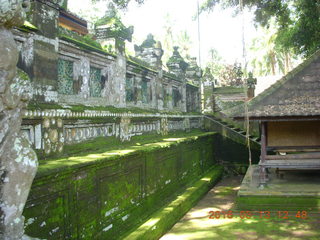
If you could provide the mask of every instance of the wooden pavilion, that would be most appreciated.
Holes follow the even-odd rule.
[[[320,169],[320,49],[300,65],[258,96],[252,99],[248,105],[248,115],[250,121],[259,121],[261,137],[261,153],[259,165],[260,184],[264,185],[268,180],[268,168],[304,170],[308,169]],[[245,119],[244,109],[237,109],[225,113],[232,116],[236,119]]]

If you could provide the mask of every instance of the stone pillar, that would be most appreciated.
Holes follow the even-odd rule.
[[[136,104],[139,108],[140,107],[142,106],[142,93],[141,84],[142,78],[139,76],[135,76],[135,82],[134,80],[135,88],[135,94]]]
[[[59,45],[58,32],[59,28],[58,24],[59,20],[59,7],[63,4],[63,0],[55,1],[41,1],[37,0],[31,2],[31,10],[28,19],[38,29],[37,33],[28,38],[22,47],[21,53],[22,57],[17,66],[26,71],[29,76],[31,76],[34,87],[34,95],[33,99],[36,101],[45,102],[58,102],[58,96],[57,92],[58,88],[58,57],[59,59],[58,51]]]
[[[167,108],[170,110],[174,109],[173,108],[173,92],[172,85],[170,82],[167,87],[167,93],[169,94],[169,98],[167,100]]]
[[[83,97],[84,98],[88,98],[90,95],[89,83],[90,77],[90,63],[89,59],[85,57],[81,57],[79,61],[75,62],[73,65],[73,75],[74,81],[78,81],[80,84],[81,82],[79,95]]]
[[[213,82],[209,81],[205,82],[204,83],[204,107],[203,111],[206,113],[210,113],[215,112],[214,96],[213,93],[214,86]],[[198,91],[198,106],[200,106],[200,94]]]
[[[110,89],[109,96],[109,102],[113,105],[117,107],[125,107],[126,105],[126,94],[125,90],[126,80],[126,59],[124,51],[125,49],[125,45],[124,41],[117,39],[116,40],[116,48],[117,56],[112,66],[112,69],[110,69],[110,73],[109,88]]]
[[[152,93],[151,100],[151,107],[155,109],[157,109],[157,83],[158,79],[157,77],[153,77],[150,82],[151,88],[151,95]]]
[[[156,81],[156,99],[157,103],[156,103],[158,111],[159,110],[163,110],[164,108],[164,91],[162,79],[163,79],[163,71],[164,70],[160,69],[157,76]]]
[[[184,80],[183,83],[180,88],[181,97],[181,101],[180,108],[182,112],[186,112],[187,111],[187,107],[186,92],[186,84]]]
[[[187,133],[188,132],[191,130],[190,123],[190,118],[186,117],[186,119],[185,117],[183,121],[184,129]]]
[[[17,70],[16,66],[18,61],[18,51],[10,29],[14,26],[19,26],[23,24],[26,10],[29,8],[29,1],[17,0],[2,0],[0,6],[0,40],[1,44],[0,53],[0,147],[0,172],[1,176],[0,183],[0,239],[13,240],[22,239],[24,232],[24,218],[22,214],[31,186],[34,177],[38,166],[37,157],[33,150],[31,149],[29,141],[19,133],[22,119],[22,111],[26,108],[28,100],[32,98],[31,87],[28,76],[21,70]]]
[[[106,81],[105,90],[102,95],[106,98],[107,102],[112,105],[118,107],[125,107],[126,105],[126,94],[125,90],[126,78],[126,59],[123,53],[119,52],[118,52],[115,60],[109,69],[108,74],[108,81]]]
[[[126,141],[130,141],[131,137],[131,133],[130,128],[131,118],[129,117],[121,117],[120,126],[120,139],[122,142]]]
[[[168,119],[167,117],[163,117],[161,118],[160,127],[160,131],[161,135],[168,135],[169,131],[168,123]]]

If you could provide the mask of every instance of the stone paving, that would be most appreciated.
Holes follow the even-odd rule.
[[[320,212],[306,212],[290,211],[287,216],[284,212],[273,211],[269,212],[249,211],[242,211],[235,206],[235,199],[241,183],[242,177],[233,177],[225,178],[212,189],[199,201],[197,205],[193,208],[166,234],[160,240],[187,240],[210,239],[257,239],[261,240],[278,239],[320,239]]]

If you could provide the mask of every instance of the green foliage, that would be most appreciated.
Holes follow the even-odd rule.
[[[131,0],[112,0],[112,3],[116,5],[117,7],[122,8],[124,9],[128,7],[128,3],[129,4]],[[139,4],[143,4],[144,2],[144,0],[134,0],[135,2]],[[92,2],[95,2],[104,1],[106,0],[92,0]]]
[[[224,86],[240,86],[243,84],[242,77],[243,74],[241,68],[241,64],[234,63],[234,65],[227,64],[223,66],[223,67],[219,74],[219,80],[221,85]]]
[[[251,56],[249,64],[253,70],[254,76],[262,76],[281,74],[286,74],[293,68],[293,64],[296,59],[295,55],[293,54],[293,50],[289,48],[285,48],[276,41],[279,37],[279,33],[277,30],[274,19],[271,20],[268,27],[258,27],[258,35],[253,39],[250,47],[249,48],[249,53]]]
[[[224,63],[221,56],[217,50],[213,48],[211,48],[208,53],[209,57],[209,61],[206,66],[204,71],[204,75],[203,76],[206,81],[210,81],[215,83],[216,85],[216,79],[218,79],[221,72],[224,68]]]
[[[294,52],[298,54],[302,54],[304,56],[310,56],[314,52],[320,48],[320,1],[318,0],[313,1],[307,0],[297,0],[293,2],[294,11],[292,14],[291,21],[289,25],[280,26],[279,30],[279,34],[277,38],[277,42],[286,49],[293,48]]]
[[[275,18],[278,36],[275,40],[277,44],[287,50],[293,49],[295,54],[300,54],[304,56],[309,56],[320,47],[320,0],[278,0],[270,1],[248,0],[243,2],[244,6],[254,11],[255,17],[255,22],[259,25],[268,27],[272,18]],[[239,0],[207,0],[201,7],[201,11],[209,11],[218,5],[222,6],[224,8],[235,8],[235,12],[239,13]]]
[[[180,51],[181,55],[185,58],[189,58],[188,57],[190,53],[190,49],[192,48],[192,41],[190,36],[186,30],[184,30],[179,33],[175,42],[175,45],[179,46],[181,50]]]

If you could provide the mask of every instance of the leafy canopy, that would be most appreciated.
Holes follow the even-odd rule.
[[[267,28],[271,19],[275,19],[277,26],[277,37],[274,42],[279,46],[287,50],[292,49],[294,53],[299,55],[308,56],[320,48],[320,0],[243,0],[243,5],[254,12],[256,24]],[[239,13],[239,0],[207,0],[201,7],[201,11],[209,11],[218,5],[223,7],[221,8],[235,8],[235,14]]]
[[[124,9],[128,7],[128,4],[132,1],[130,0],[92,0],[92,2],[108,1],[113,3],[114,4],[118,7]],[[134,1],[139,4],[143,4],[144,2],[144,0],[131,0]]]

